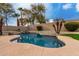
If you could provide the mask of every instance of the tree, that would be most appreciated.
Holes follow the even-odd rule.
[[[25,18],[26,22],[32,23],[32,14],[31,10],[25,9],[23,9],[23,13],[26,17],[25,16],[26,20]]]
[[[20,17],[19,21],[20,19],[21,26],[23,26],[27,24],[29,22],[27,18],[23,18],[21,19]]]
[[[7,3],[1,3],[0,6],[0,14],[4,16],[6,20],[5,23],[6,21],[6,26],[8,26],[7,20],[8,22],[8,17],[12,15],[11,14],[15,11],[14,10],[11,4]]]
[[[31,9],[28,9],[24,8],[26,9],[20,8],[17,9],[20,10],[20,14],[21,18],[20,19],[21,25],[23,25],[28,22],[32,24],[34,24],[35,20],[36,21],[40,23],[45,23],[45,6],[42,4],[32,4],[31,7]],[[22,16],[25,15],[25,18]]]
[[[21,15],[20,22],[21,20],[21,25],[23,25],[23,21],[22,23],[23,19],[23,8],[22,9],[21,7],[17,9],[20,11],[20,17]]]
[[[54,23],[53,21],[54,24],[53,25],[54,29],[57,34],[60,34],[61,29],[64,21],[65,20],[61,18],[59,19],[54,19]]]
[[[20,11],[20,15],[22,19],[23,17],[22,18],[23,12],[23,8],[22,9],[21,7],[17,9]]]
[[[42,4],[33,4],[31,5],[32,9],[31,8],[32,12],[32,17],[33,19],[38,21],[40,23],[45,23],[45,6]]]
[[[17,13],[14,13],[12,16],[16,18],[17,18],[17,26],[21,26],[20,25],[18,17],[21,16]]]

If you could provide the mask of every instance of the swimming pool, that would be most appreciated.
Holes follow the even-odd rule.
[[[65,45],[62,41],[58,40],[59,39],[55,36],[42,35],[34,33],[27,33],[25,34],[20,34],[20,38],[18,39],[17,40],[18,43],[27,43],[32,44],[43,47],[52,48],[57,48],[61,47]]]

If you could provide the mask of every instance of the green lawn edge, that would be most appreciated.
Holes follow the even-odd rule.
[[[72,38],[74,39],[79,40],[79,34],[63,34],[63,36],[73,37]]]

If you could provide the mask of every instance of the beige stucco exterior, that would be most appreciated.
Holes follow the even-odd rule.
[[[50,31],[55,32],[53,27],[53,23],[47,23],[45,24],[41,24],[31,25],[27,27],[28,26],[3,26],[3,34],[7,34],[7,32],[11,32],[15,34],[16,34],[21,31],[28,31],[26,30],[31,31],[37,31],[37,30],[36,26],[40,26],[39,25],[43,27],[43,31]],[[64,26],[63,24],[61,31],[62,32],[68,32]],[[72,21],[65,21],[68,22],[79,22],[78,20],[74,20]],[[79,29],[75,31],[75,32],[79,32]],[[17,30],[20,29],[20,31]]]

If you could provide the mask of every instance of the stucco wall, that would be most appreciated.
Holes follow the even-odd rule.
[[[6,26],[8,27],[4,26],[3,27],[3,33],[10,32],[11,31],[15,31],[15,34],[18,30],[19,28],[20,30],[21,31],[28,31],[26,30],[33,31],[37,31],[37,30],[36,26],[40,26],[38,25],[42,26],[44,31],[51,31],[51,29],[54,33],[54,29],[52,25],[54,24],[52,23],[48,23],[46,24],[42,24],[36,25],[32,25],[28,27],[22,26],[16,27],[18,26]],[[63,32],[68,32],[64,26],[64,24],[61,30]],[[79,29],[77,30],[78,32],[79,30]]]

